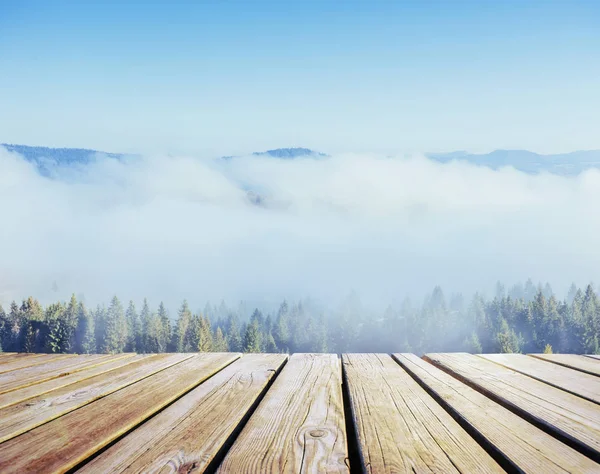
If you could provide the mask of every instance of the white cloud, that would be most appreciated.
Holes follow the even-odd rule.
[[[511,169],[496,171],[459,163],[441,165],[421,157],[394,159],[363,155],[345,155],[323,160],[304,159],[289,161],[249,156],[221,162],[185,157],[150,156],[122,163],[107,158],[77,170],[58,169],[58,179],[41,178],[33,166],[0,148],[0,303],[34,294],[45,302],[82,292],[89,303],[108,300],[112,294],[138,301],[146,295],[154,303],[163,300],[173,308],[185,297],[196,307],[223,298],[233,303],[240,299],[256,300],[311,296],[328,301],[355,289],[367,301],[384,305],[407,294],[419,295],[440,283],[448,292],[487,289],[499,278],[509,284],[530,276],[535,280],[549,280],[559,292],[574,280],[582,284],[594,279],[600,264],[600,171],[590,171],[573,179],[549,175],[530,176]],[[257,190],[264,199],[262,208],[249,202],[246,188]],[[58,293],[51,291],[56,280]]]

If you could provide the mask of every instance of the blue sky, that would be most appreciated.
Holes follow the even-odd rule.
[[[315,1],[93,2],[0,0],[0,142],[96,148],[111,151],[164,151],[194,153],[240,153],[282,146],[306,146],[330,152],[362,152],[435,151],[464,149],[484,151],[496,148],[524,148],[545,152],[600,148],[600,3],[596,1]]]

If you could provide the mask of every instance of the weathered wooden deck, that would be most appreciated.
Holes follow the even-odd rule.
[[[535,473],[600,472],[600,358],[571,355],[512,355],[427,354],[423,359],[411,354],[298,354],[290,356],[275,354],[202,353],[198,354],[39,355],[29,354],[0,354],[0,473],[55,472],[110,473],[119,472],[320,473],[373,473],[416,472],[457,473],[530,472]]]

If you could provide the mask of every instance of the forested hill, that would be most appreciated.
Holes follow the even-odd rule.
[[[324,312],[302,302],[283,302],[274,314],[265,314],[258,309],[249,314],[243,314],[223,304],[217,307],[207,304],[203,311],[193,312],[185,300],[172,319],[163,303],[152,309],[144,299],[140,311],[132,301],[125,305],[115,296],[109,304],[88,308],[74,296],[67,302],[60,301],[44,307],[32,296],[18,305],[15,301],[5,310],[0,307],[0,339],[3,351],[101,353],[138,352],[240,351],[249,352],[414,352],[418,353],[456,351],[479,352],[523,352],[600,353],[600,300],[592,285],[582,288],[572,286],[566,299],[559,301],[548,284],[535,286],[529,281],[524,285],[515,285],[508,292],[499,283],[495,298],[487,299],[477,293],[469,303],[460,295],[453,295],[447,300],[441,288],[436,287],[421,305],[414,306],[407,300],[398,308],[390,307],[382,314],[374,314],[363,308],[356,297],[350,298],[336,311]]]
[[[547,172],[560,175],[576,175],[590,169],[600,169],[600,150],[579,151],[561,154],[544,155],[525,150],[496,150],[490,153],[482,154],[474,154],[461,151],[446,153],[426,153],[428,158],[441,163],[449,163],[455,161],[464,162],[493,169],[499,169],[505,167],[511,167],[526,173],[535,174],[542,172]],[[47,174],[52,165],[67,166],[77,164],[86,164],[101,156],[117,159],[123,158],[126,154],[118,153],[109,153],[90,149],[38,147],[22,145],[0,144],[9,151],[19,153],[28,161],[35,163],[43,174]],[[280,148],[259,152],[253,152],[250,156],[290,160],[301,158],[328,158],[328,154],[316,151],[308,148],[293,147],[291,148]],[[223,156],[222,160],[231,160],[236,156]]]
[[[0,144],[0,146],[5,148],[7,151],[19,154],[27,161],[35,164],[39,172],[43,175],[49,175],[54,168],[62,166],[69,166],[89,164],[99,156],[102,156],[114,159],[121,159],[124,155],[120,153],[108,153],[90,149],[68,148],[55,148],[7,144]]]

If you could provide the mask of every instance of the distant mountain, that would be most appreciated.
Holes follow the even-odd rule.
[[[531,174],[546,172],[562,175],[576,175],[586,170],[594,168],[600,168],[600,150],[578,151],[569,153],[544,155],[525,150],[497,150],[486,154],[472,154],[462,151],[447,153],[432,153],[426,154],[429,158],[442,163],[446,163],[454,161],[465,161],[476,165],[489,167],[495,169],[509,166],[521,171]]]
[[[264,151],[265,152],[254,152],[252,156],[269,156],[277,158],[287,159],[291,159],[299,157],[326,157],[329,155],[319,152],[310,149],[297,147],[298,148],[282,148]]]
[[[271,157],[281,159],[286,159],[286,160],[304,157],[323,158],[328,157],[329,155],[306,148],[297,147],[293,148],[281,148],[269,150],[261,152],[253,152],[251,156],[266,157]],[[228,159],[235,158],[235,156],[224,156],[223,159]]]
[[[108,153],[100,151],[88,149],[36,147],[23,145],[5,144],[1,144],[7,151],[20,154],[29,162],[35,163],[41,174],[46,175],[51,174],[51,170],[58,166],[68,166],[80,164],[87,164],[96,159],[99,155],[116,159],[122,159],[125,155],[118,153]]]
[[[562,154],[544,155],[525,150],[496,150],[486,154],[474,154],[463,151],[458,151],[446,153],[428,153],[426,157],[441,163],[448,163],[454,161],[464,161],[475,165],[488,167],[494,169],[509,167],[531,174],[546,172],[562,175],[576,175],[586,170],[594,168],[600,169],[600,150],[578,151]],[[5,144],[0,144],[9,151],[22,155],[27,161],[35,163],[41,174],[48,176],[57,168],[90,163],[100,156],[116,159],[122,159],[129,155],[118,153],[109,153],[90,149],[35,147],[23,145]],[[283,160],[292,160],[298,158],[325,158],[329,155],[306,148],[296,147],[292,148],[281,148],[252,153],[251,156],[262,157],[270,157]],[[223,156],[224,160],[235,158],[234,156]]]

